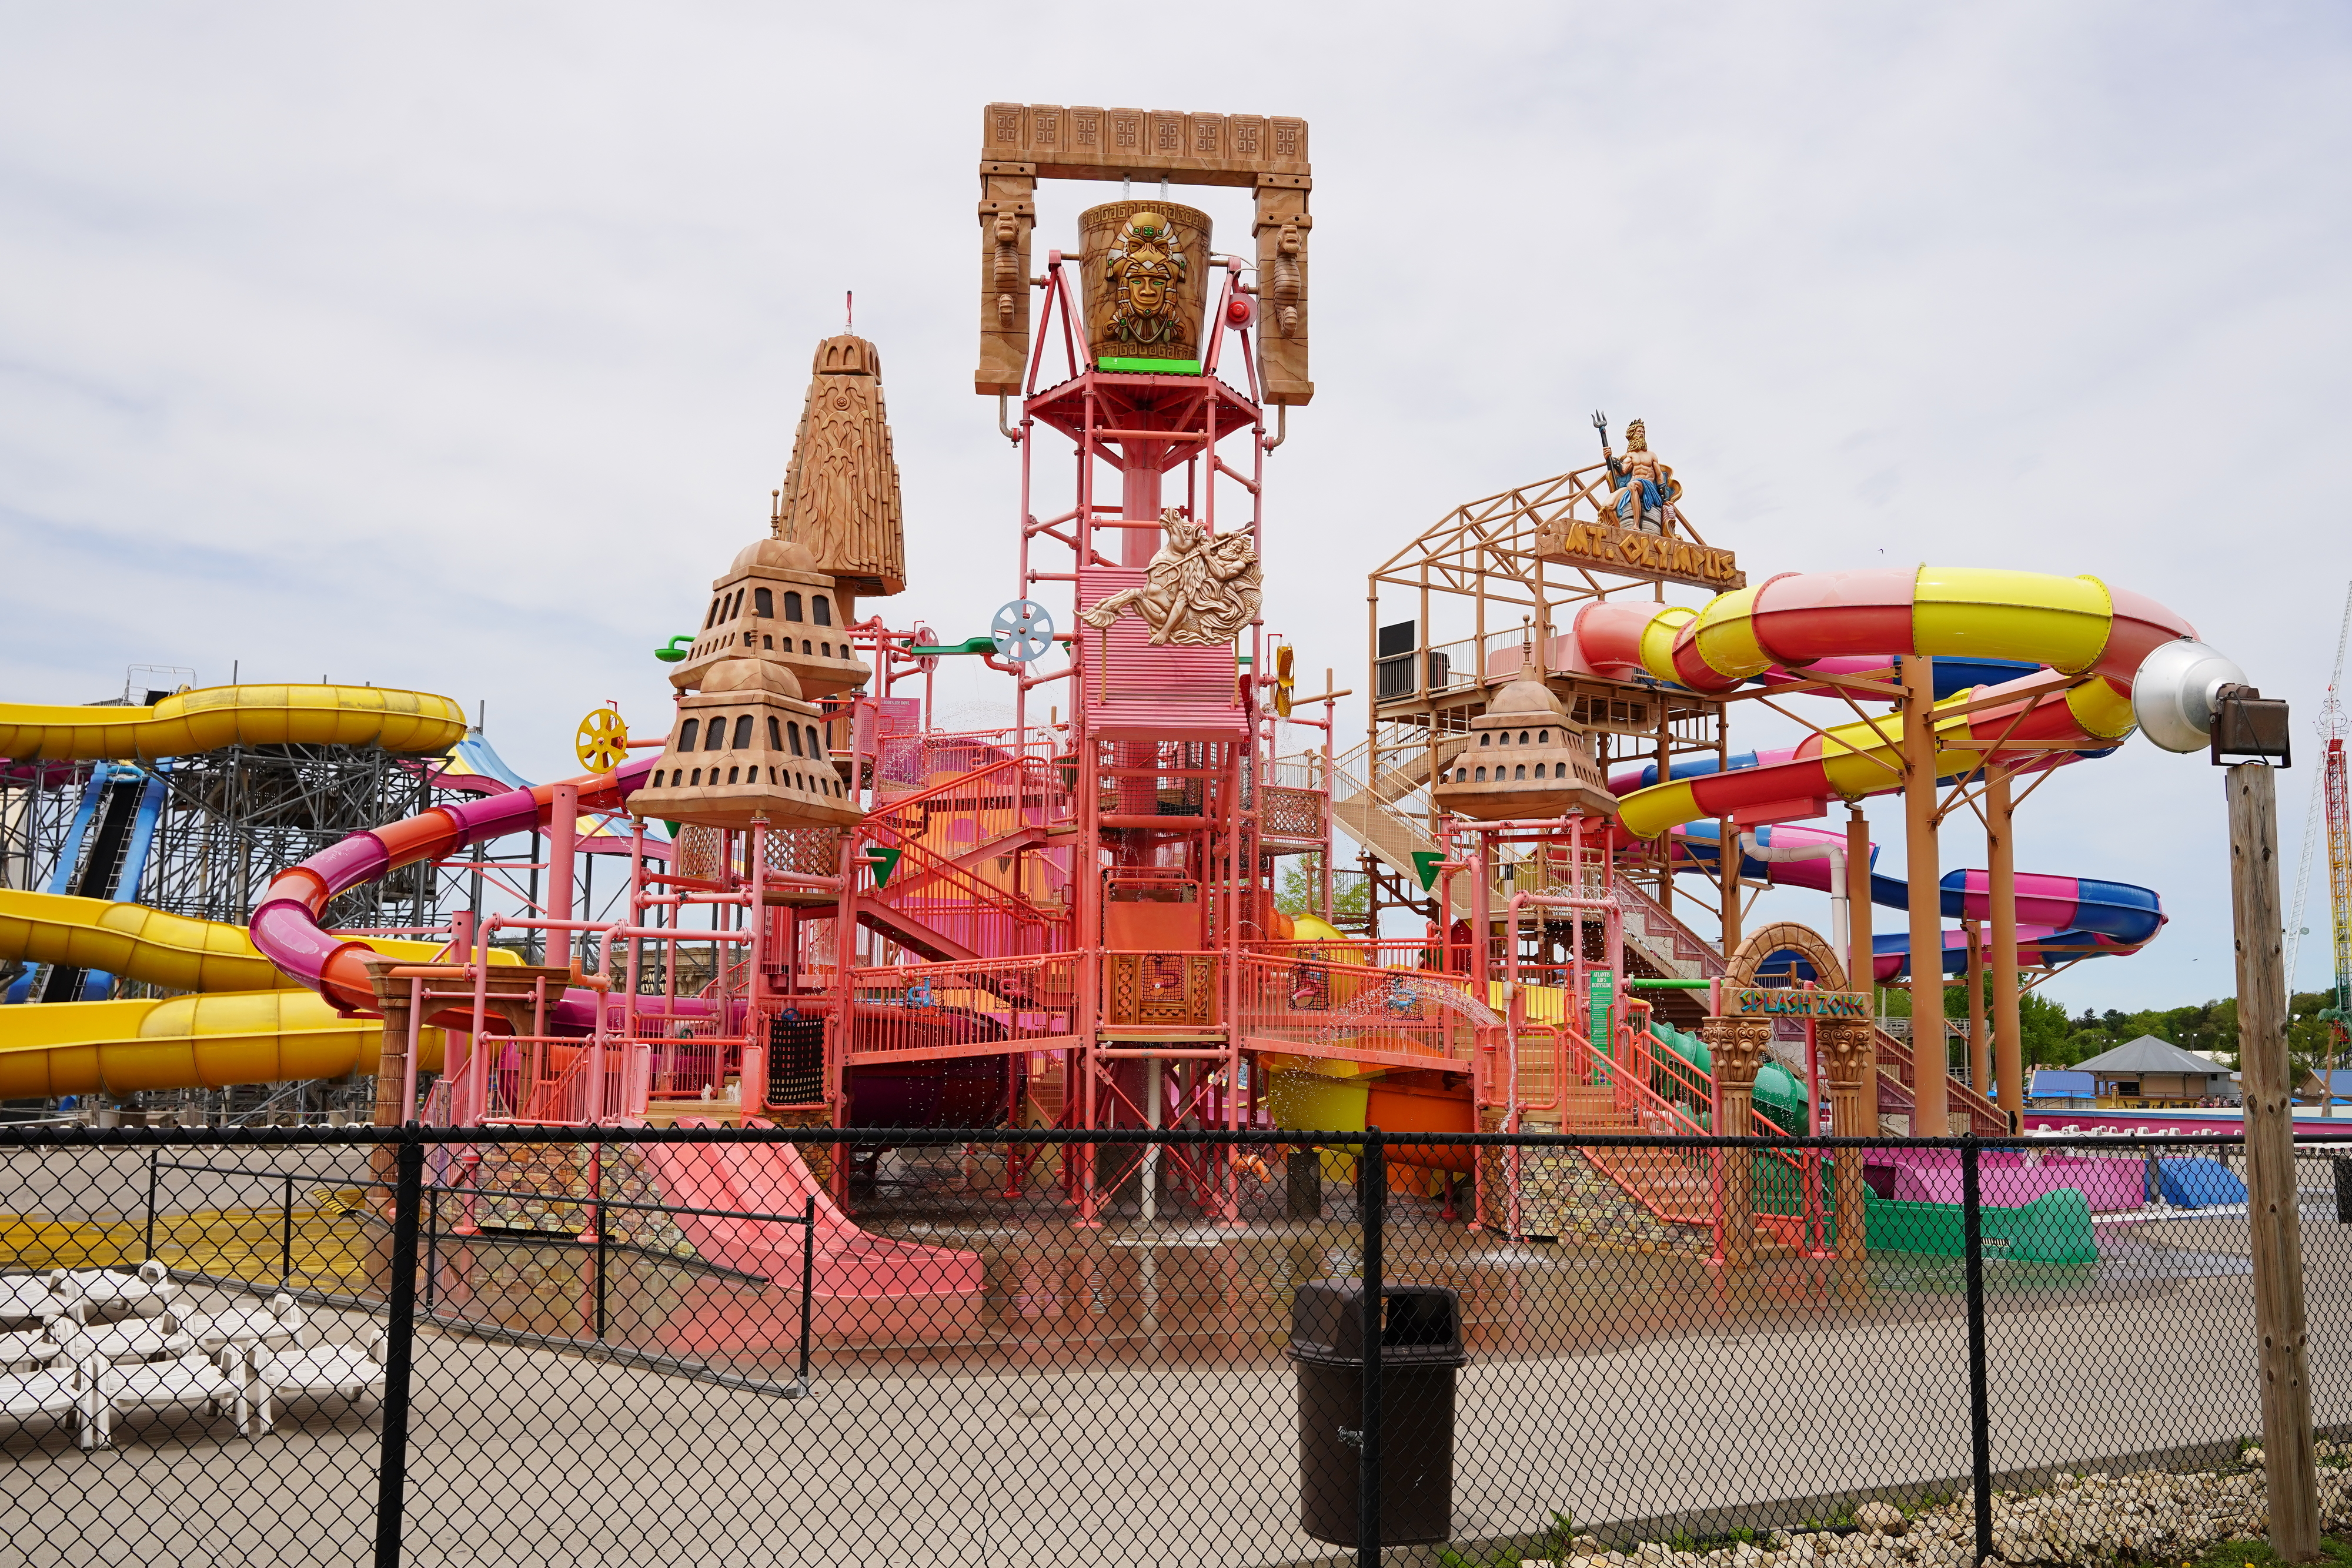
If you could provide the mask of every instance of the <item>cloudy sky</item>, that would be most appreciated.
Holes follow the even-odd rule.
[[[2097,574],[2178,608],[2312,732],[2352,565],[2345,527],[2352,12],[2337,5],[1264,5],[1242,21],[1092,5],[0,6],[0,698],[72,703],[117,694],[132,662],[190,666],[198,678],[373,680],[487,703],[492,739],[531,777],[568,772],[574,721],[609,697],[644,730],[665,723],[667,686],[649,650],[689,623],[710,577],[764,525],[817,339],[841,328],[845,291],[883,350],[917,581],[888,612],[966,637],[1012,592],[1017,472],[971,381],[973,165],[982,103],[1003,99],[1302,114],[1313,126],[1317,397],[1271,465],[1268,615],[1314,668],[1361,669],[1361,572],[1456,503],[1591,460],[1590,410],[1643,416],[1704,530],[1757,573],[1934,562]],[[2085,967],[2051,987],[2071,1007],[2175,1005],[2231,986],[2221,779],[2206,764],[2138,743],[2039,792],[2021,824],[2020,865],[2157,886],[2174,922],[2141,959]],[[2290,897],[2312,775],[2305,764],[2281,780]],[[1041,202],[1046,243],[1075,244],[1074,215],[1101,187],[1056,187]],[[1006,699],[1002,682],[967,668],[944,689],[975,718]],[[2314,894],[2299,979],[2326,971],[2324,882]],[[1245,248],[1245,201],[1215,193],[1220,249]],[[1982,864],[1973,834],[1952,831],[1945,865]],[[1825,920],[1812,895],[1785,893],[1774,913]]]

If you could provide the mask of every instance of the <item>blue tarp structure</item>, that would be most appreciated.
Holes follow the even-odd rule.
[[[2029,1097],[2035,1100],[2058,1099],[2092,1101],[2096,1097],[2096,1086],[2093,1074],[2084,1071],[2053,1070],[2035,1070],[2030,1080]]]
[[[2209,1157],[2185,1156],[2158,1159],[2156,1163],[2158,1195],[2163,1201],[2179,1207],[2200,1207],[2246,1203],[2248,1195],[2243,1183],[2218,1161]]]

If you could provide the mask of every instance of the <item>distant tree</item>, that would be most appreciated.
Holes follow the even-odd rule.
[[[2027,1064],[2066,1066],[2081,1058],[2073,1048],[2068,1018],[2063,1006],[2030,991],[2020,997],[2021,1054]]]
[[[1276,906],[1285,914],[1294,916],[1316,913],[1320,906],[1320,853],[1311,852],[1288,858],[1276,895]],[[1370,904],[1370,881],[1361,873],[1335,871],[1333,880],[1333,902],[1335,914],[1362,915]]]

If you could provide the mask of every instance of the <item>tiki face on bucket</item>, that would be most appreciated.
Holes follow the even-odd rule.
[[[1131,359],[1197,361],[1201,351],[1201,329],[1211,223],[1205,213],[1171,203],[1126,201],[1092,207],[1080,216],[1089,348],[1097,361]]]

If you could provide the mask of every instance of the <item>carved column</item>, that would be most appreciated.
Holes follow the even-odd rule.
[[[1816,1023],[1815,1035],[1818,1055],[1831,1103],[1832,1136],[1866,1137],[1876,1133],[1874,1105],[1865,1103],[1865,1091],[1873,1088],[1875,1048],[1873,1024],[1864,1021]],[[1866,1255],[1865,1217],[1861,1149],[1839,1150],[1835,1159],[1832,1199],[1838,1257],[1843,1261],[1859,1263]]]
[[[1714,1132],[1722,1136],[1746,1136],[1753,1134],[1752,1090],[1772,1034],[1769,1019],[1711,1016],[1702,1021],[1699,1033],[1709,1048],[1717,1087],[1717,1120]],[[1720,1246],[1727,1270],[1746,1269],[1753,1260],[1755,1232],[1753,1202],[1754,1164],[1753,1152],[1742,1149],[1721,1150],[1718,1208]]]
[[[1307,210],[1312,178],[1305,173],[1258,173],[1254,222],[1262,315],[1258,339],[1266,403],[1305,406],[1314,392],[1308,365],[1307,240],[1313,223]]]
[[[1020,395],[1030,344],[1031,236],[1035,222],[1036,166],[1034,162],[985,159],[980,164],[982,195],[978,207],[981,249],[979,360],[974,377],[976,392]]]

